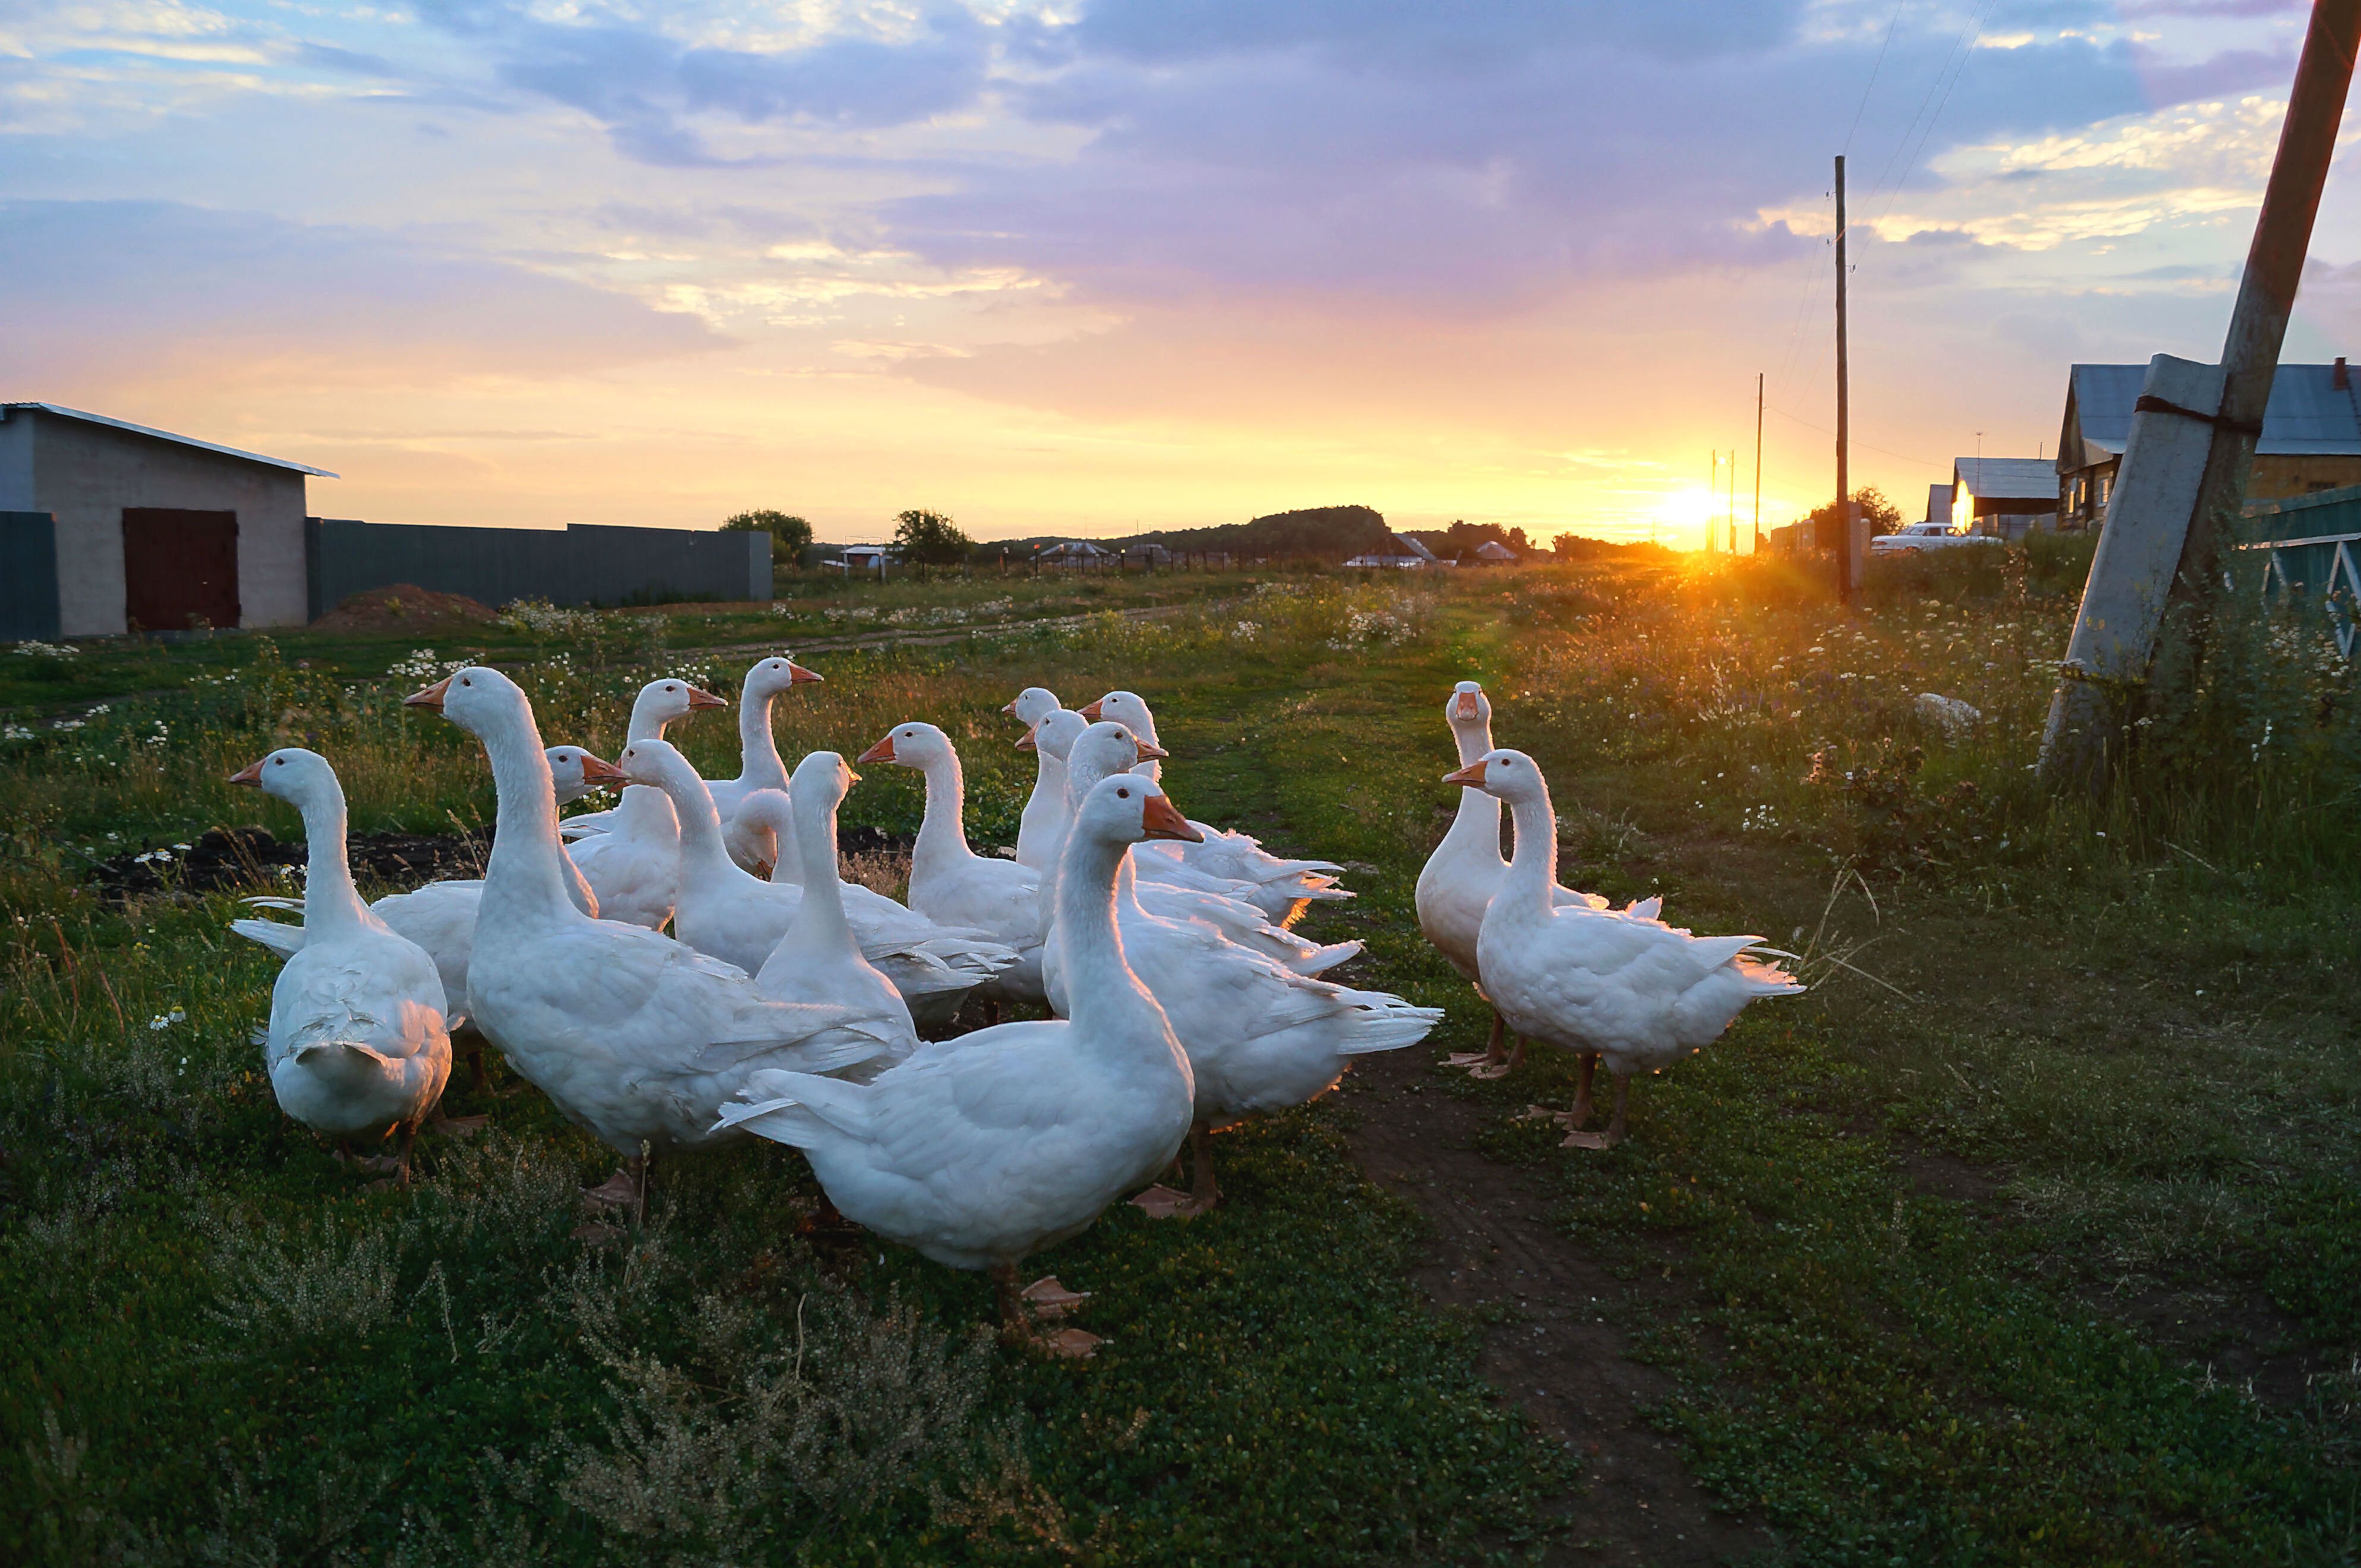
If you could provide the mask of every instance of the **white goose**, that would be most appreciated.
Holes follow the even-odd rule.
[[[753,664],[743,679],[737,718],[741,747],[741,773],[735,779],[708,781],[732,858],[742,867],[767,875],[772,862],[758,859],[761,845],[734,823],[734,815],[746,795],[759,789],[786,790],[790,778],[773,735],[773,711],[776,698],[797,685],[821,683],[824,678],[784,655],[773,655]]]
[[[1477,940],[1486,910],[1508,867],[1499,851],[1501,802],[1479,789],[1464,786],[1453,823],[1422,868],[1414,900],[1422,931],[1460,974],[1483,992],[1477,963]],[[1464,768],[1491,750],[1490,705],[1477,682],[1461,681],[1444,705],[1444,718],[1454,736],[1459,762]],[[1487,1050],[1447,1057],[1445,1065],[1468,1069],[1478,1080],[1502,1077],[1522,1063],[1523,1040],[1518,1039],[1513,1054],[1507,1049],[1505,1023],[1495,1007]],[[1557,885],[1553,895],[1557,905],[1609,909],[1607,898]],[[1660,913],[1660,898],[1634,902],[1625,913],[1651,920]]]
[[[911,722],[899,725],[857,759],[858,765],[886,762],[920,769],[925,778],[925,812],[913,850],[907,899],[912,909],[940,924],[981,930],[1018,952],[1018,962],[983,991],[1014,1001],[1043,1001],[1039,964],[1044,919],[1039,899],[1040,874],[1012,861],[975,856],[965,838],[963,775],[955,748],[941,729],[929,723]]]
[[[1496,748],[1444,779],[1509,803],[1517,832],[1512,861],[1483,918],[1477,961],[1488,993],[1511,1029],[1580,1055],[1576,1105],[1561,1119],[1574,1130],[1567,1144],[1603,1149],[1624,1138],[1630,1077],[1638,1070],[1657,1070],[1716,1041],[1750,1000],[1804,990],[1788,973],[1755,956],[1784,957],[1752,936],[1700,938],[1652,919],[1555,900],[1555,821],[1545,780],[1532,758],[1518,751]],[[1612,1118],[1603,1135],[1581,1131],[1590,1115],[1592,1077],[1602,1056],[1618,1084]]]
[[[1058,849],[1063,840],[1066,808],[1063,757],[1037,750],[1037,779],[1021,815],[1016,858],[1018,863],[1045,874],[1053,868]],[[1031,738],[1052,714],[1063,711],[1056,696],[1043,687],[1027,687],[1002,710],[1023,725]]]
[[[603,830],[577,837],[571,854],[596,894],[601,916],[659,930],[671,919],[679,886],[679,826],[671,805],[662,790],[628,785]],[[634,701],[629,729],[630,740],[662,739],[668,724],[698,711],[729,706],[725,700],[673,677],[647,683]],[[572,819],[566,828],[572,835],[606,814]]]
[[[1202,843],[1150,845],[1142,853],[1172,859],[1203,874],[1244,883],[1253,890],[1249,899],[1277,924],[1289,927],[1302,916],[1309,903],[1347,900],[1355,895],[1335,884],[1344,868],[1334,861],[1283,859],[1270,855],[1252,836],[1192,822],[1202,836]],[[1159,745],[1153,715],[1147,702],[1134,692],[1116,689],[1080,710],[1087,719],[1120,721],[1152,747]],[[1131,770],[1160,779],[1160,762],[1151,759]]]
[[[1207,921],[1160,917],[1141,907],[1130,865],[1136,851],[1118,869],[1115,891],[1117,926],[1129,965],[1164,1009],[1191,1061],[1196,1087],[1192,1133],[1193,1190],[1186,1197],[1159,1186],[1134,1201],[1157,1218],[1204,1213],[1219,1200],[1208,1135],[1250,1117],[1304,1103],[1335,1087],[1353,1056],[1414,1046],[1443,1018],[1442,1009],[1415,1006],[1392,994],[1354,990],[1295,973],[1263,954],[1228,940]],[[1092,727],[1074,748],[1069,778],[1086,792],[1114,775],[1137,754],[1127,729],[1104,721]],[[1053,924],[1045,948],[1043,969],[1052,1007],[1065,1014],[1078,1002],[1070,975],[1062,924]]]
[[[919,1046],[910,1009],[892,980],[864,958],[847,918],[837,858],[837,815],[845,793],[858,779],[837,752],[815,751],[803,758],[793,777],[793,807],[797,818],[796,840],[801,861],[800,902],[787,930],[754,976],[757,991],[778,1001],[837,1003],[888,1038],[891,1051],[862,1071],[907,1058]]]
[[[623,1154],[627,1168],[597,1193],[604,1201],[645,1205],[645,1162],[653,1156],[730,1141],[729,1131],[715,1127],[719,1108],[761,1068],[787,1066],[820,1072],[853,1067],[887,1051],[891,1045],[837,1008],[768,1001],[745,972],[639,926],[586,916],[565,897],[554,792],[528,699],[508,677],[486,667],[468,667],[407,698],[408,704],[435,708],[481,740],[491,762],[498,796],[498,830],[486,878],[470,979],[474,1020],[522,1075],[543,1091],[564,1114]]]
[[[680,887],[674,922],[675,936],[698,951],[754,974],[765,968],[798,913],[805,893],[799,883],[766,881],[743,871],[729,856],[708,787],[692,764],[666,741],[634,741],[618,760],[627,778],[664,792],[681,827]],[[1008,948],[943,930],[882,898],[886,917],[846,905],[865,954],[893,981],[915,1017],[930,1024],[948,1020],[967,993],[1016,961]],[[780,792],[759,790],[747,797],[747,806],[764,808]]]
[[[1315,975],[1357,956],[1365,946],[1358,939],[1323,947],[1268,921],[1261,909],[1250,903],[1159,880],[1170,870],[1170,863],[1144,867],[1137,853],[1126,858],[1125,877],[1134,883],[1135,900],[1148,912],[1166,918],[1208,922],[1227,939],[1258,951],[1300,974]],[[1070,807],[1100,779],[1133,767],[1136,760],[1154,760],[1164,755],[1160,749],[1142,745],[1126,727],[1106,719],[1092,724],[1071,709],[1052,713],[1029,738],[1042,751],[1054,752],[1065,765]],[[1043,904],[1045,929],[1051,906],[1045,883]],[[1078,750],[1088,759],[1079,765],[1074,759]],[[1062,817],[1058,845],[1063,847]]]
[[[370,912],[398,934],[423,948],[434,962],[451,1008],[461,1014],[468,1009],[470,959],[483,884],[478,878],[432,882],[410,892],[382,896],[369,905]],[[622,776],[617,769],[580,747],[558,746],[545,749],[558,806],[568,804]],[[302,949],[305,927],[261,918],[234,920],[229,928],[286,958]],[[578,869],[561,849],[561,869],[567,896],[585,915],[598,916],[597,899]],[[487,1088],[480,1035],[469,1029],[457,1041],[470,1067],[470,1088]],[[305,899],[261,894],[242,901],[254,906],[303,914]]]
[[[333,767],[314,751],[280,749],[232,776],[230,783],[255,786],[296,806],[303,817],[309,861],[302,947],[291,956],[276,979],[264,1045],[267,1069],[279,1104],[293,1118],[336,1139],[400,1130],[399,1180],[409,1180],[411,1146],[420,1123],[438,1102],[451,1069],[450,1009],[433,959],[420,946],[400,936],[362,905],[355,889],[346,856],[346,803]]]
[[[1061,859],[1059,924],[1076,981],[1072,1019],[1006,1023],[930,1046],[862,1086],[789,1072],[761,1072],[726,1122],[805,1151],[827,1195],[847,1217],[953,1268],[991,1270],[1008,1332],[1028,1332],[1015,1266],[1029,1255],[1085,1231],[1111,1202],[1170,1163],[1191,1122],[1191,1069],[1163,1010],[1127,966],[1115,916],[1114,881],[1127,848],[1147,837],[1192,833],[1152,781],[1129,776],[1105,781],[1084,800]],[[1070,1330],[1053,1348],[1086,1355],[1094,1341]],[[1070,1303],[1075,1297],[1047,1278],[1026,1294]],[[891,737],[901,752],[903,726]]]

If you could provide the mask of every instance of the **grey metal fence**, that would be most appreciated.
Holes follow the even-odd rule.
[[[54,514],[44,511],[0,511],[0,639],[55,641],[60,630],[58,566]]]
[[[519,598],[538,598],[562,607],[707,598],[734,602],[772,598],[771,535],[759,532],[714,532],[571,523],[564,531],[369,523],[355,520],[307,519],[305,537],[309,613],[314,620],[352,594],[404,582],[435,592],[462,594],[495,608]]]

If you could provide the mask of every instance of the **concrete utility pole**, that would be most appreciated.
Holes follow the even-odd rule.
[[[1859,572],[1857,528],[1849,479],[1849,357],[1847,304],[1847,230],[1844,157],[1839,154],[1834,160],[1836,302],[1836,410],[1837,549],[1839,598],[1848,605],[1855,599]]]
[[[2356,39],[2361,39],[2361,0],[2316,0],[2219,367],[2205,367],[2159,355],[2149,365],[2045,732],[2040,767],[2048,783],[2103,788],[2117,755],[2122,729],[2154,671],[2158,633],[2169,607],[2190,623],[2191,673],[2202,652],[2203,609],[2219,589],[2221,539],[2242,512],[2247,479],[2356,62]]]

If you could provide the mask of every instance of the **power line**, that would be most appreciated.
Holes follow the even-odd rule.
[[[1851,139],[1857,131],[1895,29],[1901,10],[1907,0],[1898,0],[1873,64],[1853,121],[1847,133],[1842,149],[1849,154]]]
[[[1877,219],[1881,226],[1898,199],[1900,192],[1926,154],[1949,98],[1961,80],[1998,0],[1988,0],[1982,10],[1971,16],[1970,29],[1963,29],[1960,38],[1965,47],[1956,42],[1951,52],[1957,56],[1956,68],[1948,55],[1944,65],[1949,78],[1948,83],[1943,82],[1944,71],[1938,71],[1937,82],[1943,89],[1918,138],[1917,147],[1905,166],[1901,178],[1887,190],[1885,204]],[[1896,157],[1908,143],[1910,132],[1907,127],[1896,150]],[[1913,128],[1917,124],[1914,115]]]
[[[1939,467],[1943,466],[1916,455],[1899,453],[1861,441],[1855,435],[1850,438],[1850,444],[1930,467]],[[1770,410],[1795,422],[1825,434],[1834,435],[1833,430],[1795,414],[1776,405],[1768,405]]]

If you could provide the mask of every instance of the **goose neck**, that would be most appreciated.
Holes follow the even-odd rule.
[[[751,685],[743,691],[737,717],[741,755],[741,783],[748,788],[788,788],[788,776],[775,742],[772,726],[774,706],[778,692]]]
[[[536,728],[529,710],[495,728],[482,737],[491,765],[497,795],[496,835],[487,868],[478,927],[486,914],[510,920],[579,914],[566,894],[564,863],[566,858],[558,834],[554,783]]]
[[[973,858],[963,831],[964,792],[962,769],[956,753],[946,747],[942,752],[928,759],[923,765],[927,803],[913,850],[914,867],[922,861],[931,866]]]
[[[1161,1009],[1127,964],[1117,928],[1116,907],[1121,875],[1127,862],[1128,845],[1079,833],[1071,838],[1060,861],[1057,896],[1057,921],[1071,1022],[1085,1038],[1118,1047],[1126,1044],[1163,1050],[1170,1025]]]
[[[823,799],[807,804],[798,795],[793,806],[795,850],[801,874],[803,895],[785,938],[794,951],[835,956],[855,946],[844,912],[842,892],[836,859],[838,804]]]
[[[1554,816],[1545,787],[1511,804],[1510,813],[1514,829],[1513,854],[1496,897],[1544,911],[1553,906],[1557,857]]]
[[[682,868],[706,878],[727,875],[723,868],[730,864],[722,837],[718,809],[707,784],[684,761],[667,770],[663,789],[653,793],[677,818]]]
[[[308,792],[299,805],[307,839],[307,872],[304,907],[306,934],[354,929],[365,924],[368,917],[354,883],[347,856],[347,809],[341,785],[328,778]]]

